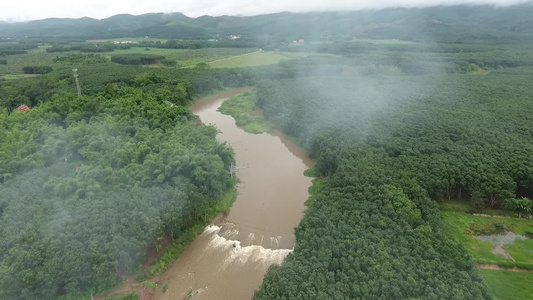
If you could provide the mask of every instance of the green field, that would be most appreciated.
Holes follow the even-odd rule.
[[[378,39],[369,39],[359,38],[351,41],[351,42],[358,43],[362,43],[379,44],[384,45],[382,44],[389,45],[403,44],[406,45],[413,44],[415,43],[411,41],[407,41],[396,39],[388,39],[384,40]]]
[[[162,55],[169,59],[178,61],[178,67],[192,67],[200,63],[206,63],[219,60],[254,52],[258,50],[255,48],[206,48],[193,50],[185,49],[169,49],[153,48],[133,47],[126,50],[116,50],[112,52],[101,53],[109,58],[114,55],[125,54],[139,54],[137,53],[148,54]],[[145,50],[149,48],[149,52]]]
[[[5,75],[0,75],[1,80],[2,79],[9,80],[15,80],[23,78],[33,77],[37,76],[41,76],[42,75],[30,74],[9,74]]]
[[[505,214],[515,214],[507,211],[485,209],[475,212],[491,215],[504,215],[505,217],[476,216],[469,214],[474,211],[468,203],[456,201],[447,201],[441,204],[442,213],[450,231],[457,241],[462,243],[477,263],[496,264],[506,267],[533,268],[533,239],[521,240],[517,239],[514,244],[502,246],[503,250],[515,260],[507,259],[500,255],[492,253],[495,245],[473,237],[477,235],[489,235],[501,233],[503,229],[522,235],[530,236],[533,231],[533,221],[515,218],[510,218]],[[533,273],[514,272],[512,271],[479,269],[495,300],[533,299],[533,287],[531,283],[533,279]]]
[[[488,270],[482,269],[480,272],[485,280],[495,300],[520,300],[533,299],[533,285],[531,284],[533,281],[533,273],[526,273],[497,270]]]
[[[15,74],[23,74],[22,67],[29,66],[48,65],[55,69],[59,64],[53,62],[53,59],[58,56],[64,56],[69,55],[80,52],[76,51],[72,51],[60,53],[49,53],[45,51],[46,47],[39,47],[39,48],[31,50],[26,54],[8,55],[3,58],[7,60],[7,65],[0,65],[0,75]]]
[[[475,216],[459,212],[443,211],[442,213],[449,229],[455,238],[465,246],[478,263],[482,263],[499,264],[505,266],[513,267],[514,266],[533,269],[533,240],[529,239],[525,240],[526,241],[517,239],[514,244],[501,247],[514,259],[514,262],[499,255],[491,252],[495,247],[493,244],[473,237],[475,235],[490,235],[490,232],[498,231],[499,228],[506,228],[505,230],[513,232],[520,235],[525,235],[533,233],[533,221],[514,218],[502,218],[479,216]]]
[[[210,66],[214,68],[233,68],[246,67],[267,65],[276,64],[283,60],[295,59],[304,57],[308,54],[299,53],[283,52],[254,52],[247,54],[228,58],[210,62]]]
[[[85,41],[89,43],[107,42],[122,41],[126,41],[147,42],[161,41],[159,42],[163,43],[167,41],[167,39],[154,38],[136,37],[125,37],[121,38],[115,38],[105,39],[89,40]]]
[[[256,52],[257,48],[206,48],[193,50],[183,49],[168,49],[137,47],[133,47],[126,50],[116,50],[111,52],[95,53],[110,58],[110,56],[124,54],[148,54],[163,55],[168,59],[178,61],[178,67],[193,67],[200,63],[206,63],[241,55]],[[54,58],[66,56],[81,53],[77,51],[60,52],[50,53],[46,52],[46,47],[39,47],[39,48],[31,50],[26,54],[10,55],[6,56],[7,65],[0,65],[0,76],[5,75],[18,75],[23,74],[22,67],[44,65],[51,66],[54,70],[60,68],[71,67],[63,63],[57,63],[53,62]],[[5,78],[8,79],[17,79],[18,77]]]

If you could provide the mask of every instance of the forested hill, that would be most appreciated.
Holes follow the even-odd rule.
[[[201,39],[218,38],[229,35],[239,35],[243,38],[268,40],[275,39],[308,39],[345,40],[357,37],[382,39],[427,40],[460,42],[467,40],[476,40],[486,42],[495,38],[518,41],[524,41],[533,34],[533,7],[530,3],[506,7],[480,6],[443,6],[424,8],[392,8],[380,10],[343,12],[300,13],[280,13],[248,17],[221,16],[217,17],[203,16],[196,18],[190,18],[180,13],[165,14],[161,13],[153,13],[136,16],[123,14],[100,20],[88,18],[72,19],[59,19],[55,18],[14,24],[0,23],[0,38],[35,37],[64,37],[85,39],[98,38],[112,38],[128,36],[145,36],[165,38]]]

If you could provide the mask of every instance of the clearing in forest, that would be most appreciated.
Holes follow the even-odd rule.
[[[307,55],[302,53],[282,52],[266,52],[259,51],[255,52],[242,55],[214,61],[210,62],[209,65],[214,68],[233,68],[246,67],[267,65],[276,64],[283,60],[295,59],[303,57]]]
[[[467,213],[472,208],[467,208],[464,203],[456,203],[452,202],[441,204],[442,213],[450,231],[457,241],[461,242],[479,265],[480,272],[495,299],[504,299],[508,300],[519,299],[531,299],[533,291],[530,283],[533,278],[533,250],[533,220],[504,216],[508,213],[504,211],[494,211],[483,210],[481,216]]]

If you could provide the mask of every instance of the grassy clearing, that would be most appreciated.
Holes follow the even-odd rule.
[[[497,270],[479,270],[485,281],[495,300],[516,300],[533,299],[533,285],[531,284],[533,281],[533,273],[525,273]]]
[[[503,249],[514,258],[514,262],[499,255],[491,252],[495,247],[493,244],[478,239],[472,236],[476,235],[496,233],[499,229],[503,228],[516,234],[525,235],[533,233],[533,221],[513,218],[502,218],[479,216],[475,216],[459,212],[443,211],[442,213],[450,231],[456,239],[464,245],[478,263],[497,264],[503,267],[515,267],[533,269],[533,240],[529,239],[525,240],[516,240],[514,244],[503,246]]]
[[[515,218],[506,218],[486,216],[476,216],[469,214],[474,212],[487,215],[506,216],[515,216],[515,213],[506,211],[485,209],[475,211],[468,203],[459,201],[447,201],[441,204],[442,213],[449,229],[457,241],[463,244],[477,263],[494,264],[507,268],[516,267],[527,269],[533,269],[533,239],[516,240],[514,244],[502,247],[515,261],[510,260],[491,252],[496,247],[492,244],[473,237],[473,235],[497,233],[504,229],[524,236],[533,233],[533,221]],[[499,270],[479,269],[480,273],[484,279],[495,300],[533,299],[533,273],[527,273]]]
[[[136,276],[136,281],[141,282],[159,275],[166,271],[170,266],[173,260],[177,258],[188,246],[196,237],[202,233],[206,225],[210,223],[214,217],[220,213],[227,214],[236,198],[238,192],[234,189],[232,189],[224,195],[222,200],[214,207],[206,211],[206,219],[198,222],[185,231],[180,234],[179,238],[175,240],[173,244],[164,250],[164,253],[157,263],[156,263],[147,270]]]
[[[256,95],[254,91],[251,91],[232,97],[223,103],[219,110],[222,114],[231,115],[236,120],[236,124],[247,132],[256,134],[266,132],[271,132],[274,128],[267,120],[263,118],[262,113],[255,108],[256,102]]]
[[[256,51],[248,54],[215,61],[209,63],[211,67],[216,68],[235,68],[257,66],[276,64],[283,60],[285,60],[301,58],[308,55],[303,53],[281,52],[260,52]]]
[[[178,67],[193,67],[201,63],[206,63],[258,51],[258,48],[245,48],[241,49],[235,48],[209,48],[193,50],[179,49],[171,49],[149,48],[147,52],[145,47],[133,47],[126,50],[116,50],[112,52],[96,53],[110,59],[112,55],[129,54],[148,54],[163,55],[168,59],[178,61]],[[46,47],[39,47],[39,48],[31,50],[26,54],[8,55],[3,59],[7,60],[7,65],[0,65],[0,75],[19,75],[23,74],[22,67],[27,66],[31,66],[46,65],[50,66],[55,70],[61,68],[70,68],[74,66],[62,63],[53,63],[54,58],[66,56],[81,53],[78,51],[74,51],[51,53],[46,52]],[[13,77],[12,79],[17,79],[21,77]]]
[[[23,78],[33,77],[37,76],[41,76],[43,75],[33,74],[8,74],[6,75],[2,75],[0,78],[7,80],[15,80]]]
[[[156,41],[161,41],[159,42],[164,43],[168,40],[166,39],[153,38],[139,37],[126,37],[122,38],[118,38],[104,39],[90,40],[86,40],[86,42],[91,43],[105,42],[124,41],[134,41],[138,42],[151,41],[151,42]]]
[[[378,40],[376,39],[363,39],[359,38],[359,39],[352,40],[351,42],[358,43],[362,43],[379,44],[384,45],[382,44],[389,45],[403,44],[406,45],[415,44],[415,42],[395,39]]]
[[[46,52],[44,47],[39,47],[39,48],[30,50],[27,54],[8,55],[3,58],[7,60],[7,65],[0,65],[0,75],[19,75],[23,74],[22,69],[25,66],[35,66],[44,65],[51,66],[54,70],[64,65],[53,62],[53,59],[58,56],[64,56],[69,55],[80,52],[76,51],[72,51],[59,53],[50,53]],[[13,77],[13,79],[17,79],[20,77]]]
[[[124,50],[116,50],[112,52],[101,53],[109,58],[113,55],[126,54],[149,54],[162,55],[169,59],[178,61],[178,67],[192,67],[200,63],[205,63],[241,55],[257,51],[257,48],[207,48],[194,50],[182,49],[169,49],[153,48],[134,47]]]

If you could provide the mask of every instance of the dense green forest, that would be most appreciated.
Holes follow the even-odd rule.
[[[530,144],[533,126],[531,116],[533,92],[530,88],[533,58],[526,41],[504,45],[436,44],[361,41],[357,42],[297,46],[309,51],[343,54],[342,58],[308,57],[287,67],[295,74],[309,74],[311,65],[318,72],[342,66],[338,75],[262,81],[257,86],[257,108],[261,108],[265,117],[285,132],[295,137],[316,162],[315,173],[326,177],[316,183],[304,218],[296,230],[297,241],[294,251],[281,267],[272,265],[254,299],[491,299],[467,249],[455,241],[444,224],[435,202],[454,200],[465,201],[474,209],[494,208],[515,210],[524,213],[533,202],[533,150]]]
[[[60,91],[75,92],[76,90],[74,79],[72,75],[72,67],[77,67],[83,95],[95,95],[101,92],[112,88],[114,83],[117,87],[130,86],[135,86],[146,92],[154,92],[159,91],[164,94],[168,90],[171,101],[184,105],[192,96],[225,87],[231,87],[247,85],[254,82],[254,77],[246,70],[219,69],[215,70],[204,70],[196,68],[187,69],[161,68],[154,72],[140,66],[132,66],[120,65],[108,62],[101,62],[102,57],[94,57],[86,56],[83,60],[73,64],[67,60],[78,60],[69,54],[65,59],[65,64],[57,68],[54,72],[43,77],[24,78],[23,80],[0,80],[0,106],[12,111],[23,103],[31,107],[50,100],[54,94]]]
[[[519,197],[532,197],[533,153],[529,143],[532,134],[529,114],[533,93],[528,86],[529,76],[505,76],[495,71],[487,75],[398,76],[382,75],[328,79],[318,79],[263,82],[258,88],[258,103],[264,110],[264,115],[300,141],[317,160],[318,169],[323,174],[333,174],[338,164],[336,157],[340,150],[355,144],[364,143],[383,150],[396,161],[401,169],[411,172],[433,199],[466,199],[480,206],[500,207],[503,200]]]
[[[138,271],[146,253],[147,247],[157,245],[162,238],[176,238],[192,224],[205,221],[206,212],[210,212],[234,184],[226,168],[233,162],[233,152],[215,140],[217,131],[214,127],[193,125],[187,105],[190,98],[184,85],[188,82],[185,78],[173,89],[142,90],[155,81],[162,83],[161,79],[145,73],[135,77],[131,86],[108,85],[102,92],[79,98],[72,93],[57,91],[51,98],[28,111],[11,113],[4,107],[0,112],[0,195],[0,299],[54,299],[60,297],[69,299],[90,293],[96,294],[121,282],[121,277]]]
[[[529,77],[508,78],[496,75],[391,76],[383,75],[327,79],[272,81],[261,83],[257,88],[258,102],[267,118],[298,139],[317,161],[316,168],[321,174],[330,175],[309,203],[310,208],[296,232],[298,245],[282,267],[273,267],[266,277],[262,288],[256,295],[257,299],[320,299],[365,298],[483,299],[488,297],[470,259],[463,248],[453,241],[442,227],[442,219],[438,212],[427,213],[428,208],[437,209],[427,195],[437,200],[445,198],[466,199],[479,206],[499,206],[505,200],[523,196],[531,197],[532,183],[529,178],[533,165],[530,141],[532,124],[528,124],[532,93],[526,83]],[[469,275],[458,281],[456,272]],[[429,278],[439,278],[438,282],[425,282]],[[455,264],[455,272],[444,261]],[[421,194],[412,195],[413,188]]]
[[[483,282],[465,249],[450,238],[443,227],[438,205],[428,198],[426,193],[415,181],[395,169],[394,162],[385,152],[365,146],[358,146],[345,150],[339,157],[339,168],[316,189],[308,202],[309,208],[303,220],[296,229],[297,242],[293,254],[289,255],[282,266],[272,266],[264,279],[262,287],[255,295],[254,299],[491,299]]]

